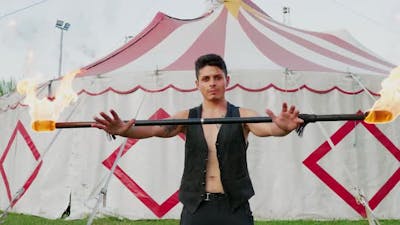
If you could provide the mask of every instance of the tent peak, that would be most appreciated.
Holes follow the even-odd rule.
[[[253,14],[261,15],[270,17],[270,16],[255,4],[250,0],[211,0],[212,3],[214,8],[223,5],[226,7],[233,17],[237,18],[238,17],[240,8],[242,8],[247,11]]]

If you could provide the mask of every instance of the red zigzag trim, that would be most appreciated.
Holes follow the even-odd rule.
[[[270,84],[264,87],[258,88],[248,88],[240,84],[235,84],[227,89],[227,91],[231,91],[237,88],[250,92],[261,92],[272,88],[278,91],[283,92],[288,92],[292,93],[297,92],[303,89],[317,94],[326,94],[335,90],[347,95],[357,95],[366,91],[362,89],[352,92],[343,90],[337,86],[333,86],[332,88],[324,90],[320,90],[312,88],[306,85],[303,85],[297,88],[289,89],[285,89],[278,87],[274,84]],[[112,92],[117,94],[124,95],[130,94],[137,91],[137,90],[141,90],[150,93],[156,93],[163,92],[171,88],[179,92],[192,92],[197,91],[197,88],[185,89],[179,88],[172,84],[171,84],[159,89],[149,89],[142,86],[138,85],[131,89],[125,90],[117,90],[111,87],[109,87],[101,91],[95,92],[91,92],[85,89],[79,90],[78,95],[85,94],[91,96],[98,96],[104,94],[108,92]],[[19,107],[27,107],[27,105],[20,102],[10,105],[3,109],[0,109],[1,112],[5,112],[9,110],[14,110]],[[380,96],[380,94],[367,89],[369,93],[375,96]]]

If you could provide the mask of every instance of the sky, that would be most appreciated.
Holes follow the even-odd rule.
[[[41,0],[0,0],[0,80],[7,80],[11,78],[17,80],[33,76],[40,76],[46,79],[52,79],[58,77],[59,63],[61,30],[56,28],[55,24],[58,19],[63,20],[71,24],[69,30],[63,33],[63,45],[62,74],[74,71],[101,58],[122,45],[132,36],[136,35],[150,23],[156,13],[160,11],[173,17],[185,19],[195,18],[201,15],[209,9],[212,0]],[[396,65],[400,65],[400,0],[252,0],[274,19],[294,27],[312,31],[334,31],[344,29],[350,32],[353,37],[363,45],[383,58]],[[283,7],[290,7],[290,13],[285,15],[281,12]]]

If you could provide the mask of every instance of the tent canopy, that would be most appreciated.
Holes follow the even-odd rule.
[[[187,71],[193,69],[193,63],[198,56],[207,53],[215,53],[224,57],[230,71],[247,69],[264,70],[279,70],[286,69],[297,71],[339,72],[378,75],[387,75],[394,65],[382,59],[364,47],[355,40],[346,31],[327,33],[315,32],[298,29],[275,21],[257,6],[249,0],[227,1],[199,18],[184,20],[171,17],[162,13],[158,13],[149,25],[138,35],[123,46],[105,57],[83,68],[85,71],[79,76],[87,76],[103,74],[123,74],[138,71]]]

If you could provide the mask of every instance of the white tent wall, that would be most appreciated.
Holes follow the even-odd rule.
[[[81,218],[90,214],[100,190],[109,172],[110,164],[105,163],[112,153],[117,151],[123,142],[123,137],[110,142],[102,131],[90,128],[72,129],[60,129],[53,132],[38,133],[31,130],[27,106],[19,106],[0,114],[7,125],[2,128],[1,143],[2,155],[19,120],[44,160],[35,179],[11,211],[58,219],[67,207],[71,193],[71,218]],[[310,170],[303,162],[335,132],[347,123],[343,121],[307,124],[302,138],[293,133],[283,138],[261,138],[250,136],[248,153],[249,167],[256,194],[250,201],[256,219],[301,219],[305,218],[320,219],[357,219],[362,216],[333,190]],[[179,218],[181,206],[177,201],[176,196],[183,168],[184,140],[179,136],[169,139],[155,138],[128,142],[128,149],[123,155],[108,187],[106,207],[100,207],[99,214],[125,217],[130,219],[153,218]],[[342,74],[331,74],[300,72],[295,71],[288,75],[283,71],[270,72],[264,71],[231,71],[232,79],[227,96],[228,100],[237,105],[255,109],[262,115],[267,107],[278,112],[283,101],[297,105],[302,113],[328,114],[349,113],[368,110],[375,101],[352,78]],[[201,97],[194,88],[194,73],[190,71],[180,73],[164,71],[158,74],[144,73],[117,79],[90,77],[76,79],[73,83],[74,89],[80,93],[78,100],[63,112],[59,121],[90,121],[94,115],[112,108],[118,111],[122,118],[148,119],[158,111],[160,116],[167,116],[185,108],[197,106],[201,101]],[[355,127],[323,157],[317,163],[350,193],[355,194],[353,187],[361,187],[368,200],[372,198],[395,172],[399,171],[399,152],[391,153],[360,123],[353,122]],[[2,166],[6,174],[13,196],[23,184],[37,164],[19,132]],[[380,218],[398,218],[400,189],[397,175],[391,183],[395,184],[374,208],[374,213]],[[376,126],[395,146],[399,146],[399,137],[396,133],[399,121],[393,123]],[[373,90],[379,90],[380,76],[368,78],[358,75]],[[6,208],[9,203],[3,177],[0,187],[2,209]],[[341,88],[324,92],[332,87],[339,84]],[[175,87],[164,88],[166,84],[177,84]],[[325,77],[320,81],[309,77]],[[267,88],[271,79],[275,85]],[[108,87],[123,87],[107,91]],[[308,88],[298,88],[307,83]],[[143,88],[134,89],[138,85]]]
[[[70,157],[69,153],[56,146],[61,139],[56,139],[53,134],[47,134],[33,132],[30,127],[30,118],[26,107],[19,107],[14,110],[8,110],[6,113],[2,113],[2,121],[5,121],[5,130],[2,129],[1,141],[2,157],[4,157],[2,164],[2,182],[1,189],[2,197],[0,198],[2,209],[5,209],[9,205],[12,198],[22,194],[12,210],[16,212],[23,212],[36,215],[37,214],[50,218],[57,218],[61,215],[58,213],[66,207],[65,202],[67,198],[66,192],[69,184],[65,182],[66,172],[61,168],[66,168]],[[55,166],[57,173],[53,174]],[[11,139],[13,134],[15,134],[15,138]],[[9,185],[7,190],[6,182]]]

